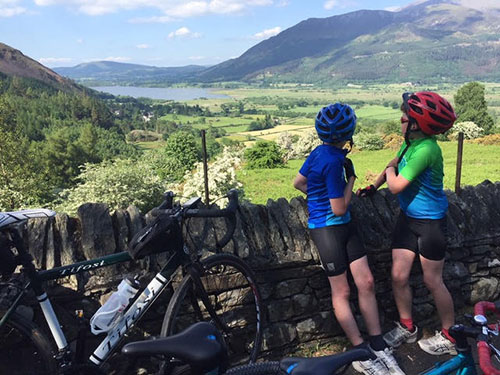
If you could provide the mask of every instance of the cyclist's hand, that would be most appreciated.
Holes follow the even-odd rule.
[[[350,177],[354,177],[357,178],[357,177],[355,173],[354,166],[352,162],[349,158],[345,158],[344,162],[344,166],[345,174],[348,181]]]
[[[370,197],[374,195],[376,193],[377,189],[373,184],[370,185],[362,189],[358,189],[358,190],[356,193],[357,196],[362,197]]]
[[[398,159],[397,157],[393,159],[387,164],[386,168],[391,167],[393,167],[397,169],[398,165]]]

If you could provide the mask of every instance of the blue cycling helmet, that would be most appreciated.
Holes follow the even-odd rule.
[[[349,105],[338,103],[334,104],[331,104],[321,109],[317,115],[315,121],[315,126],[318,136],[322,141],[331,143],[351,140],[355,130],[356,124],[356,116],[353,109]]]

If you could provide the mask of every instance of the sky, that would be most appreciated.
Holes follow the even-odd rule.
[[[323,18],[363,9],[380,9],[393,11],[408,4],[409,0],[105,0],[0,0],[0,41],[18,50],[48,67],[75,66],[81,63],[104,60],[158,66],[213,65],[239,56],[252,46],[308,18]]]

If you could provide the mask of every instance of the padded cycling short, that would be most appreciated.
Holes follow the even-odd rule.
[[[328,276],[336,276],[344,273],[347,269],[349,264],[356,260],[361,258],[366,255],[366,251],[357,234],[356,226],[352,222],[345,224],[328,226],[319,228],[310,229],[311,236],[318,250],[322,266]]]
[[[393,234],[392,249],[407,249],[419,254],[425,258],[438,261],[444,259],[446,248],[446,242],[447,224],[446,217],[439,219],[419,219],[408,217],[402,211],[398,218]]]

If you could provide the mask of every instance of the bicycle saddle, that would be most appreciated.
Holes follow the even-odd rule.
[[[179,333],[168,337],[156,338],[151,340],[134,342],[125,345],[122,349],[122,353],[127,355],[138,356],[164,355],[178,359],[201,371],[208,371],[217,367],[225,361],[225,353],[226,351],[223,339],[215,326],[206,322],[199,322]]]
[[[43,217],[45,218],[55,216],[56,212],[46,209],[30,209],[26,210],[11,212],[0,212],[0,229],[5,227],[11,224],[21,222],[29,219],[30,218],[38,218]]]
[[[335,374],[337,370],[344,366],[349,364],[354,361],[373,359],[375,355],[367,349],[353,349],[346,352],[328,356],[313,358],[300,358],[294,357],[286,358],[280,361],[280,366],[284,373],[295,375],[308,375],[312,374],[319,375],[331,375]]]

